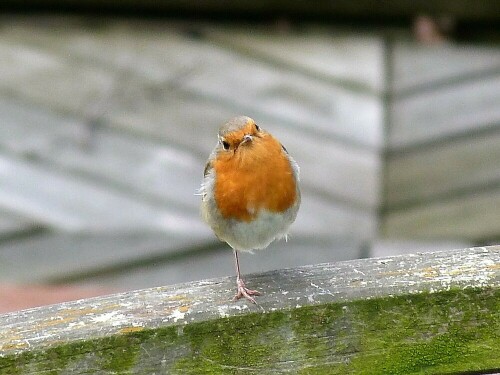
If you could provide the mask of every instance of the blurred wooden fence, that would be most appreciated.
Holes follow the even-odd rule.
[[[135,288],[233,273],[230,257],[199,218],[197,190],[205,160],[214,144],[218,125],[235,114],[248,114],[279,137],[302,166],[303,204],[289,243],[272,245],[274,250],[245,259],[244,268],[252,271],[363,257],[390,248],[378,242],[380,238],[486,243],[500,238],[500,105],[500,51],[497,47],[446,44],[435,47],[421,46],[401,37],[376,32],[354,33],[321,26],[304,26],[299,30],[250,25],[237,26],[183,22],[92,19],[84,17],[4,17],[0,23],[0,281],[35,282],[82,280]]]

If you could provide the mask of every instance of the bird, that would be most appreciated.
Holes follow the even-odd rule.
[[[237,292],[233,299],[238,300],[243,297],[252,303],[256,303],[254,296],[261,295],[258,291],[247,288],[241,276],[238,256],[238,252],[251,252],[265,248],[276,239],[287,238],[289,226],[295,221],[301,202],[301,194],[299,186],[299,166],[286,149],[274,136],[257,125],[253,119],[247,116],[236,116],[219,127],[217,143],[209,157],[204,170],[204,175],[199,192],[201,196],[201,214],[204,221],[211,227],[217,238],[226,243],[233,249],[235,261]]]

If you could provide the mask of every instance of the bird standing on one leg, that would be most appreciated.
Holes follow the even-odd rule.
[[[297,164],[278,140],[269,133],[263,130],[250,117],[240,116],[230,120],[219,129],[218,142],[205,166],[204,177],[200,191],[202,198],[201,210],[204,219],[211,227],[219,239],[228,243],[234,250],[237,278],[237,293],[234,300],[244,297],[255,304],[254,295],[260,295],[258,291],[247,289],[241,277],[238,258],[238,251],[249,251],[266,248],[272,241],[286,236],[289,227],[295,220],[300,204],[299,169]]]

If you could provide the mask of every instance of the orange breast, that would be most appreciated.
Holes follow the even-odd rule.
[[[292,206],[296,199],[296,184],[293,174],[293,170],[278,141],[269,134],[264,134],[261,138],[255,139],[251,145],[241,145],[234,153],[220,154],[213,164],[216,173],[215,190],[215,196],[218,207],[223,217],[232,218],[243,221],[251,221],[258,213],[261,208],[273,212],[282,212]]]

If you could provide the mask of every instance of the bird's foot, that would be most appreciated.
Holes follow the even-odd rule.
[[[256,296],[261,295],[261,293],[255,290],[247,289],[243,280],[239,278],[237,278],[237,294],[234,296],[233,301],[236,301],[243,297],[255,304],[257,304],[256,303],[255,299],[251,296]]]

